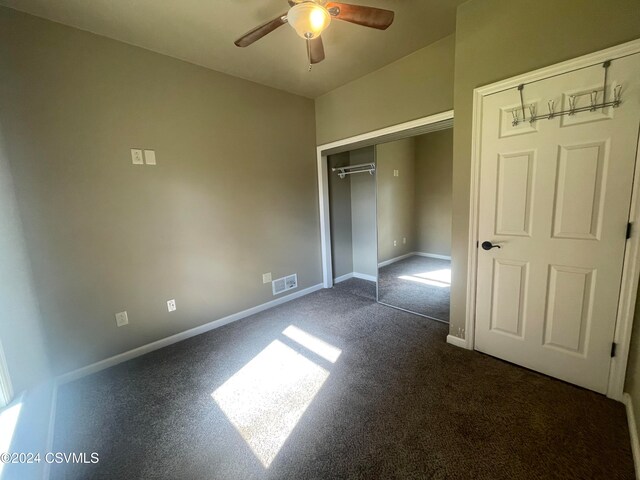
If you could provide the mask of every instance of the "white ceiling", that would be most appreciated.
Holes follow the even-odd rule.
[[[0,4],[49,19],[259,83],[313,98],[375,70],[454,32],[456,6],[466,0],[355,0],[347,2],[395,10],[395,22],[385,32],[334,20],[323,34],[326,58],[309,72],[304,41],[286,24],[249,47],[239,48],[233,44],[234,40],[255,26],[285,13],[289,8],[286,0],[0,0]]]

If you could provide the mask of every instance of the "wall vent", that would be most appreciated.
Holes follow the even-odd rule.
[[[272,281],[272,287],[273,295],[277,295],[289,290],[297,288],[297,274],[293,274],[288,276],[277,279]]]
[[[297,274],[293,274],[286,277],[285,278],[286,286],[286,290],[297,288]]]

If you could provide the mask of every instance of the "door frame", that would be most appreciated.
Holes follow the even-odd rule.
[[[451,127],[454,116],[453,109],[443,112],[357,135],[320,145],[316,147],[319,205],[319,211],[323,280],[323,288],[331,288],[333,284],[329,196],[328,156],[332,150],[347,151],[388,141],[392,138],[406,138],[400,134],[414,130],[419,131],[416,135]]]
[[[613,59],[640,53],[640,38],[633,41],[579,57],[481,87],[474,89],[473,98],[470,203],[466,303],[465,333],[463,338],[448,336],[447,341],[455,345],[472,350],[474,349],[475,331],[478,240],[480,152],[482,128],[483,97],[516,87],[521,84],[536,81],[592,66]],[[636,152],[636,161],[629,219],[634,226],[631,238],[626,242],[616,325],[613,340],[616,344],[616,354],[611,360],[607,396],[622,402],[638,283],[640,276],[640,192],[640,140]]]
[[[8,405],[13,399],[14,393],[12,384],[6,359],[1,341],[0,344],[0,409],[1,409]]]

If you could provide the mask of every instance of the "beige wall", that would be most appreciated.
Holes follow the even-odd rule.
[[[261,273],[272,272],[274,278],[297,271],[300,290],[321,282],[313,101],[225,75],[109,39],[0,8],[0,119],[16,188],[18,203],[55,374],[71,370],[273,299],[270,284],[263,285]],[[155,148],[158,166],[132,166],[129,148]],[[116,329],[114,313],[127,309],[130,325]],[[178,311],[168,314],[165,301],[176,298]]]
[[[466,300],[471,137],[472,129],[472,93],[474,88],[634,39],[640,36],[640,11],[638,0],[562,0],[472,0],[458,7],[457,18],[455,54],[455,115],[454,130],[452,255],[451,334],[458,335],[458,328],[464,328]]]
[[[341,180],[336,173],[331,171],[333,167],[349,165],[349,152],[328,156],[329,176],[329,201],[331,236],[332,269],[334,279],[353,272],[352,214],[351,209],[351,188],[350,175]]]
[[[412,137],[396,141],[382,144],[376,146],[377,172],[378,242],[378,261],[383,262],[414,251],[414,247],[416,240],[415,217],[415,177],[416,139]],[[393,176],[393,170],[398,170],[398,177]],[[406,237],[406,243],[402,242]]]
[[[351,189],[351,208],[353,251],[353,272],[377,277],[376,216],[376,191],[375,176],[365,173],[350,175]],[[349,152],[351,165],[376,162],[375,147],[371,146]]]
[[[447,256],[451,256],[451,215],[452,193],[453,149],[453,129],[447,129],[416,137],[415,185],[416,195],[416,207],[415,214],[416,236],[415,250],[421,252]]]
[[[44,345],[40,312],[33,285],[33,277],[24,239],[22,226],[19,216],[13,181],[9,166],[6,148],[0,134],[0,303],[2,310],[0,317],[0,337],[14,394],[18,395],[22,391],[36,386],[48,378],[48,361]]]
[[[41,313],[35,291],[32,270],[27,251],[22,224],[19,214],[13,179],[2,133],[0,133],[0,304],[3,308],[0,317],[0,336],[14,395],[12,402],[20,402],[20,416],[13,432],[11,452],[46,451],[53,387],[49,367],[49,358],[45,344]],[[7,464],[2,470],[2,479],[42,479],[45,466],[41,463],[27,464]],[[0,122],[0,132],[4,129]]]
[[[455,40],[453,35],[432,44],[380,69],[317,98],[315,102],[316,114],[316,136],[318,145],[344,138],[448,110],[453,109],[454,50]]]

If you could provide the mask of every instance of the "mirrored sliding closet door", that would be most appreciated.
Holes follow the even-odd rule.
[[[452,130],[448,129],[377,145],[376,152],[377,219],[378,253],[378,302],[444,322],[449,322],[451,271],[450,249],[451,234]]]

